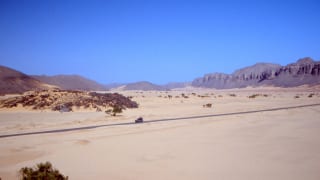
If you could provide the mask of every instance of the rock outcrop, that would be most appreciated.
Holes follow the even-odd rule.
[[[39,110],[47,110],[68,112],[71,111],[77,111],[78,109],[82,109],[90,111],[100,111],[105,110],[111,107],[120,107],[124,109],[127,108],[137,108],[138,104],[129,98],[117,93],[100,93],[80,91],[62,90],[54,90],[32,91],[23,94],[23,95],[0,100],[0,108],[11,108],[20,107],[28,109]]]
[[[195,79],[192,83],[192,86],[198,87],[213,88],[220,89],[237,88],[241,88],[249,86],[259,86],[264,85],[284,87],[291,87],[303,85],[311,85],[320,84],[320,62],[314,60],[310,58],[302,58],[295,63],[289,64],[286,66],[281,66],[276,64],[262,63],[255,64],[255,65],[237,70],[232,74],[214,73],[205,75],[204,77]]]

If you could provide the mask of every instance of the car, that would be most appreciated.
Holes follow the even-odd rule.
[[[135,122],[136,123],[143,123],[143,119],[144,118],[140,117],[136,119]]]

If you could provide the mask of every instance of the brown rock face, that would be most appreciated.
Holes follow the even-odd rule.
[[[254,86],[269,85],[283,87],[290,87],[304,85],[311,85],[320,84],[320,62],[315,61],[310,58],[303,58],[294,63],[290,64],[286,66],[282,66],[275,64],[259,63],[252,66],[237,70],[232,74],[227,74],[217,73],[205,75],[204,77],[196,79],[192,82],[192,85],[198,87],[214,88],[218,89],[235,88],[240,88],[250,86]]]

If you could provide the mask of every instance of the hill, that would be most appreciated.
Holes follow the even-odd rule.
[[[40,90],[51,89],[55,86],[51,86],[40,81],[30,76],[16,70],[4,66],[0,66],[0,94],[10,94],[21,93],[32,90]]]
[[[151,91],[155,91],[168,90],[165,87],[158,85],[145,81],[140,81],[142,82],[137,82],[124,85],[122,88],[122,90],[134,90]]]
[[[40,76],[35,75],[31,77],[43,82],[60,87],[61,89],[68,90],[76,90],[95,91],[103,91],[108,89],[105,86],[98,83],[94,81],[83,77],[78,75],[66,75],[46,76],[44,75]]]

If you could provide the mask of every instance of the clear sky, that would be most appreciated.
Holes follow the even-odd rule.
[[[307,56],[320,60],[320,0],[254,0],[250,1],[232,0],[152,0],[109,0],[99,1],[89,0],[85,1],[77,0],[72,1],[64,0],[0,0],[0,64],[10,67],[29,74],[45,75],[68,74],[78,74],[102,83],[125,82],[133,82],[143,80],[149,81],[159,84],[170,82],[190,81],[207,73],[216,72],[232,73],[236,69],[259,62],[269,62],[285,65]]]

